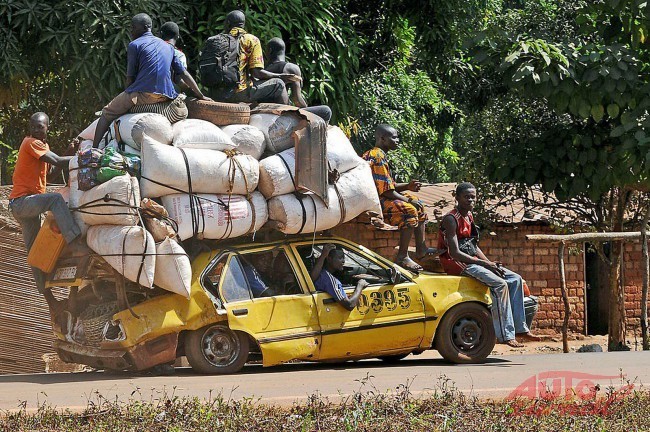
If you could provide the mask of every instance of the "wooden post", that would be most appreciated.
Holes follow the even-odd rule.
[[[648,338],[648,294],[650,275],[650,262],[648,250],[648,237],[646,231],[648,223],[650,220],[650,204],[647,209],[642,223],[641,230],[642,253],[643,259],[643,269],[644,267],[641,301],[641,313],[640,319],[642,338],[642,346],[643,350],[650,350],[650,341]]]
[[[568,338],[568,324],[571,312],[570,307],[567,290],[565,271],[564,258],[565,242],[560,242],[558,249],[559,266],[561,281],[561,292],[564,305],[564,316],[562,328],[563,353],[569,353]]]

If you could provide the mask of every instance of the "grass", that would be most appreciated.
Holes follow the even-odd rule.
[[[629,431],[650,429],[650,392],[629,388],[617,391],[610,390],[585,400],[549,397],[533,400],[526,399],[495,401],[484,401],[464,396],[442,377],[433,393],[419,399],[410,394],[408,383],[387,394],[373,390],[352,394],[336,402],[314,395],[305,402],[288,407],[271,406],[254,399],[230,400],[220,395],[208,401],[167,395],[155,401],[109,401],[100,397],[97,403],[90,403],[83,412],[74,413],[43,405],[34,412],[23,410],[0,413],[0,431],[7,431],[211,431],[259,431],[263,432],[314,431],[516,431]]]

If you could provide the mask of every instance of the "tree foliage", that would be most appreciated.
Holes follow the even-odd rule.
[[[403,181],[414,178],[430,181],[448,181],[447,168],[458,160],[452,148],[450,138],[450,127],[452,117],[457,114],[455,109],[442,95],[437,86],[425,72],[415,67],[413,63],[413,53],[416,32],[407,20],[403,20],[394,28],[395,40],[399,41],[391,65],[374,69],[359,76],[355,83],[354,97],[357,102],[344,125],[359,150],[364,151],[375,146],[374,132],[377,125],[384,123],[391,124],[399,131],[401,144],[396,152],[389,154],[396,175]]]
[[[576,15],[575,30],[578,36],[568,40],[561,36],[555,40],[538,38],[524,33],[509,33],[498,27],[479,36],[475,59],[489,68],[498,68],[504,86],[524,98],[545,102],[558,116],[558,121],[538,130],[525,144],[514,142],[503,147],[488,169],[493,179],[543,185],[544,189],[564,200],[584,193],[595,201],[613,187],[646,187],[648,180],[647,174],[650,161],[650,140],[643,129],[650,124],[647,113],[650,106],[650,74],[644,66],[649,61],[643,35],[646,20],[645,9],[637,8],[638,0],[583,4]],[[630,16],[630,21],[639,23],[626,29],[615,25],[619,16]],[[609,24],[602,26],[607,17]]]

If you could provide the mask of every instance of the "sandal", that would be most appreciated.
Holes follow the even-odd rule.
[[[423,271],[423,267],[418,264],[408,257],[407,257],[397,263],[401,266],[406,269],[415,273],[419,273],[419,272]]]

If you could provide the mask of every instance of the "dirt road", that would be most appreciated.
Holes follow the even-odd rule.
[[[486,398],[507,396],[518,387],[526,395],[533,396],[548,386],[562,392],[568,389],[580,393],[597,383],[603,391],[609,386],[619,388],[631,381],[637,388],[650,383],[650,352],[607,353],[516,355],[490,357],[488,363],[481,365],[453,365],[445,362],[434,353],[408,357],[397,364],[390,365],[377,360],[370,360],[337,364],[293,364],[264,369],[260,366],[246,366],[241,374],[225,376],[200,376],[185,368],[177,369],[174,376],[140,376],[132,374],[116,375],[99,372],[68,374],[44,374],[0,376],[0,409],[16,409],[22,402],[32,409],[43,402],[59,407],[83,408],[91,401],[96,403],[100,398],[115,399],[126,402],[130,399],[154,400],[169,396],[194,396],[207,399],[220,393],[227,398],[253,397],[269,403],[288,405],[317,393],[334,400],[359,391],[393,391],[406,384],[414,395],[430,393],[440,389],[441,385],[453,385],[466,394]]]

